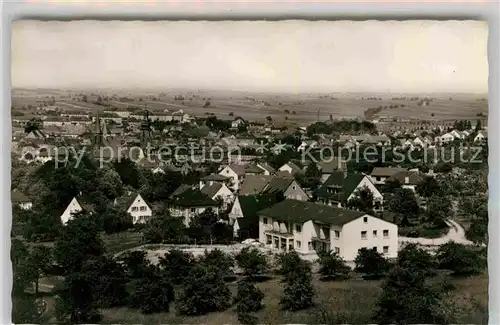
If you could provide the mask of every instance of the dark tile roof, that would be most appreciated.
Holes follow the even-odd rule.
[[[218,174],[211,174],[202,178],[201,179],[201,180],[206,181],[227,181],[231,178]]]
[[[183,193],[187,190],[192,188],[192,185],[185,184],[181,184],[171,195],[170,198],[181,195]]]
[[[338,208],[325,205],[308,202],[287,199],[269,208],[267,208],[258,212],[260,216],[271,218],[277,220],[286,222],[303,223],[310,220],[326,224],[331,224],[341,226],[362,216],[366,213],[357,211]]]
[[[332,158],[331,161],[327,161],[321,162],[317,165],[323,174],[330,174],[339,170],[342,170],[346,168],[346,162],[342,161],[342,159],[334,158]]]
[[[319,198],[323,198],[328,199],[334,201],[341,202],[347,199],[354,191],[365,176],[365,175],[357,173],[353,174],[348,174],[345,178],[343,172],[338,171],[331,174],[330,176],[320,188],[316,192],[316,196]],[[329,188],[336,188],[338,189],[336,193],[329,192]]]
[[[408,170],[404,168],[388,167],[376,167],[372,170],[371,175],[372,176],[377,176],[388,177],[392,176],[397,173],[404,171],[406,171]]]
[[[247,164],[245,167],[245,173],[260,174],[264,173],[264,170],[261,168],[253,164]]]
[[[32,201],[23,193],[16,189],[12,191],[11,192],[11,201],[15,203],[27,203]]]
[[[198,206],[217,206],[220,204],[213,200],[205,194],[199,190],[190,188],[184,191],[180,194],[172,197],[170,200],[170,204],[174,205],[187,207]]]
[[[224,185],[221,183],[216,182],[209,185],[205,185],[202,189],[201,187],[201,192],[205,194],[210,198],[213,198],[222,187]]]
[[[267,187],[263,190],[267,193],[285,192],[294,180],[294,178],[286,178],[274,177],[269,183]]]
[[[403,185],[416,185],[422,182],[424,179],[426,175],[422,172],[418,171],[403,171],[395,174],[388,178],[388,182],[390,180],[397,180]],[[408,182],[406,182],[406,177],[408,177]]]
[[[269,175],[247,175],[243,181],[240,187],[240,195],[255,195],[261,193],[273,178],[273,176]]]

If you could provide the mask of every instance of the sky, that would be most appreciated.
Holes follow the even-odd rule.
[[[17,21],[13,23],[11,60],[12,86],[28,88],[124,88],[161,89],[176,88],[292,92],[385,92],[389,93],[438,92],[487,93],[488,87],[487,37],[488,33],[487,21],[305,21],[292,21],[256,22],[249,21],[197,22],[83,21],[61,22]]]

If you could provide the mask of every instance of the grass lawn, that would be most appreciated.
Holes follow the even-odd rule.
[[[364,324],[369,323],[380,289],[381,281],[351,280],[335,282],[322,282],[317,279],[313,281],[316,292],[315,307],[304,311],[292,312],[280,311],[279,302],[283,289],[280,278],[276,277],[268,281],[256,284],[265,294],[264,302],[265,307],[257,313],[259,323],[270,324],[304,323],[313,324],[343,323],[356,324]],[[136,310],[125,308],[118,308],[103,310],[103,323],[164,324],[238,324],[237,316],[233,309],[229,309],[221,313],[212,313],[204,316],[194,317],[179,316],[175,314],[175,306],[171,306],[171,312],[148,315],[143,315]],[[487,323],[488,293],[488,278],[486,274],[475,277],[449,280],[457,286],[452,298],[456,302],[461,313],[460,323],[471,323],[478,324]],[[236,283],[232,282],[230,286],[232,291],[236,292]]]
[[[102,237],[107,254],[108,253],[113,254],[129,249],[142,245],[142,232],[137,232],[128,231],[120,233],[112,234],[103,234]]]

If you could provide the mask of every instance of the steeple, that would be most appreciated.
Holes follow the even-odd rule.
[[[151,140],[151,128],[149,116],[149,112],[147,109],[147,104],[144,113],[144,117],[142,122],[141,123],[141,145],[142,147],[146,147]]]
[[[101,147],[104,143],[103,136],[103,132],[101,127],[100,120],[99,109],[97,109],[96,120],[92,133],[93,146],[96,147]]]

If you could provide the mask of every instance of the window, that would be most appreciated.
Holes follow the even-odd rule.
[[[266,235],[266,244],[268,245],[272,244],[272,236],[268,235]]]
[[[334,247],[334,249],[335,253],[339,254],[340,252],[340,248],[338,247]]]
[[[189,210],[193,213],[197,212],[196,211],[196,208],[192,208]]]
[[[268,223],[268,219],[267,218],[263,218],[263,223],[267,225]]]
[[[229,170],[226,170],[226,173],[229,174]]]
[[[361,237],[362,239],[366,239],[367,235],[367,231],[361,231]]]
[[[368,217],[364,217],[363,220],[364,223],[366,224],[368,221]]]
[[[377,237],[377,230],[373,230],[373,236],[376,237]]]
[[[376,252],[377,251],[377,247],[376,246],[371,249]]]
[[[383,246],[383,253],[386,254],[387,254],[389,250],[389,246]]]
[[[301,225],[297,224],[296,223],[295,228],[296,232],[301,232]]]
[[[335,238],[339,238],[340,236],[340,231],[336,231],[338,230],[334,231]]]
[[[389,230],[383,230],[383,236],[385,237],[389,237]]]
[[[141,206],[140,209],[140,211],[146,211],[146,207],[145,206]]]
[[[138,210],[138,208],[136,207],[132,207],[132,211],[134,212]]]
[[[291,189],[296,190],[296,186],[295,185],[291,187],[293,188]]]
[[[301,246],[301,241],[298,241],[297,239],[296,244],[297,248],[299,248],[300,250]]]

